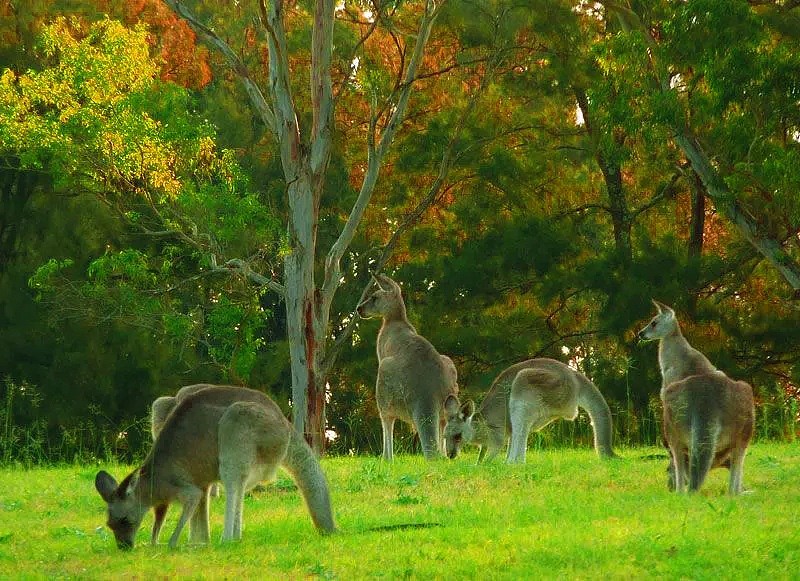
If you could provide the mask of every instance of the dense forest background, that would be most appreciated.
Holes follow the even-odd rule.
[[[341,262],[341,276],[325,332],[338,353],[324,378],[329,449],[336,453],[378,453],[381,434],[374,399],[376,321],[357,321],[352,313],[376,265],[402,284],[411,322],[457,365],[461,392],[479,401],[498,371],[528,357],[549,356],[574,363],[598,385],[613,409],[618,440],[630,444],[658,442],[659,375],[655,344],[638,344],[634,334],[653,313],[652,297],[675,307],[689,341],[732,377],[750,382],[756,390],[759,438],[796,438],[800,371],[800,2],[769,0],[619,2],[459,0],[441,2],[400,124],[392,125],[393,98],[412,85],[403,79],[420,18],[430,1],[346,1],[336,4],[331,73],[336,109],[316,233],[319,245],[329,247],[344,229],[369,166],[365,153],[376,128],[396,130],[362,219]],[[262,88],[271,84],[265,2],[181,2],[232,50],[240,65],[236,70],[162,0],[5,0],[0,12],[0,460],[25,461],[140,455],[149,439],[146,417],[152,399],[194,382],[232,382],[267,391],[291,414],[292,383],[285,303],[277,288],[292,241],[286,225],[291,208],[278,146],[252,107],[243,75]],[[309,67],[314,1],[283,3],[288,65],[301,128],[313,125]],[[562,423],[536,437],[554,443],[588,443],[591,431],[584,416],[575,424]]]

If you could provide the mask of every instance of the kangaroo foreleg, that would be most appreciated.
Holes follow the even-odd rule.
[[[157,545],[159,535],[168,509],[168,505],[165,504],[154,507],[154,521],[151,538],[151,545]]]

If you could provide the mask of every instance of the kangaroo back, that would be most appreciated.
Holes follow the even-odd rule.
[[[194,384],[180,388],[175,396],[163,396],[156,399],[151,406],[151,433],[154,441],[163,427],[170,412],[174,409],[176,405],[186,397],[208,387],[221,387],[210,384]]]
[[[612,444],[613,431],[611,412],[601,393],[589,379],[562,362],[547,358],[535,358],[510,366],[497,377],[481,407],[481,413],[496,424],[501,423],[510,427],[511,444],[507,458],[509,462],[524,462],[529,432],[541,429],[558,418],[575,419],[578,407],[585,409],[589,415],[593,428],[595,449],[602,458],[615,457]],[[505,409],[500,405],[505,402]]]
[[[721,373],[716,372],[705,375],[695,375],[669,385],[663,390],[662,398],[664,409],[664,433],[671,451],[675,472],[675,487],[680,491],[685,484],[687,472],[690,490],[695,491],[701,487],[709,471],[714,467],[729,464],[731,471],[730,493],[735,494],[741,491],[741,485],[744,456],[753,431],[754,413],[752,390],[746,383],[731,380]]]

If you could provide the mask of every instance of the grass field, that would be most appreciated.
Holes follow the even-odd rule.
[[[745,485],[751,492],[735,499],[726,496],[727,470],[715,470],[699,495],[681,496],[666,492],[664,450],[653,448],[623,449],[620,461],[600,462],[591,450],[529,451],[527,466],[474,465],[476,456],[468,454],[456,460],[427,463],[418,456],[401,456],[391,464],[365,457],[326,458],[322,463],[330,482],[340,533],[323,538],[315,532],[298,492],[286,477],[246,499],[244,539],[238,543],[220,544],[224,500],[214,499],[212,510],[212,543],[208,546],[189,546],[185,538],[177,550],[147,544],[153,517],[146,517],[133,552],[119,552],[105,524],[104,504],[92,486],[98,466],[80,466],[52,469],[0,470],[0,578],[62,577],[325,578],[347,579],[370,578],[587,578],[800,579],[800,444],[761,444],[752,445],[745,467]],[[165,544],[180,511],[174,506],[161,535]],[[128,473],[128,466],[102,466],[119,478]]]

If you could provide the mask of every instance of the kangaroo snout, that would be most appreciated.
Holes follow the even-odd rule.
[[[117,545],[118,549],[125,551],[129,551],[133,549],[133,543],[129,541],[121,540],[117,540]]]

